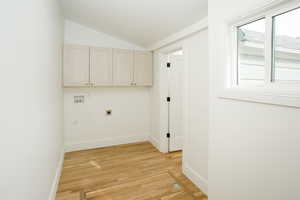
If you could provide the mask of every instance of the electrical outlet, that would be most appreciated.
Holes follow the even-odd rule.
[[[74,96],[74,103],[77,104],[83,104],[85,99],[83,95],[79,95],[81,96]]]

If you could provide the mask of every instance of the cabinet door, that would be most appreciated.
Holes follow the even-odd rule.
[[[133,79],[133,68],[134,56],[133,51],[129,50],[121,50],[115,49],[113,55],[113,79],[114,85],[119,86],[127,86],[132,85]]]
[[[152,53],[150,52],[140,52],[136,51],[135,53],[134,60],[134,84],[136,84],[138,86],[151,86],[152,84],[152,75],[153,71],[152,58]]]
[[[89,47],[85,46],[75,45],[65,45],[64,50],[64,64],[63,68],[64,86],[85,86],[89,84]]]
[[[112,59],[112,49],[104,48],[91,48],[90,51],[90,81],[93,86],[108,86],[113,84]]]

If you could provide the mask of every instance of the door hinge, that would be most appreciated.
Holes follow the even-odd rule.
[[[171,97],[167,97],[167,102],[170,102],[171,101]]]
[[[170,68],[171,67],[171,63],[169,61],[167,64],[167,68]]]
[[[170,138],[170,133],[167,133],[166,136],[168,138]]]

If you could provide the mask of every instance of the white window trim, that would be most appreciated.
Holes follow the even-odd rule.
[[[295,0],[278,0],[266,5],[259,6],[261,7],[253,10],[244,16],[236,18],[227,23],[228,34],[227,47],[228,52],[230,52],[228,64],[225,70],[222,74],[221,80],[223,80],[217,88],[217,93],[219,98],[235,99],[239,100],[270,104],[287,106],[300,108],[300,81],[280,81],[272,82],[272,33],[272,21],[273,17],[293,9],[300,6],[300,2]],[[265,64],[266,68],[265,73],[265,78],[266,82],[263,86],[243,87],[237,85],[237,45],[237,35],[236,33],[237,27],[262,18],[266,18],[266,33],[267,37],[265,45]]]

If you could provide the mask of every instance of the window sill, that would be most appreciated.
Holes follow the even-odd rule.
[[[220,98],[244,101],[274,105],[284,106],[291,107],[300,108],[300,92],[282,92],[279,90],[272,89],[268,88],[243,88],[236,87],[232,88],[225,88],[219,91],[217,96]]]

